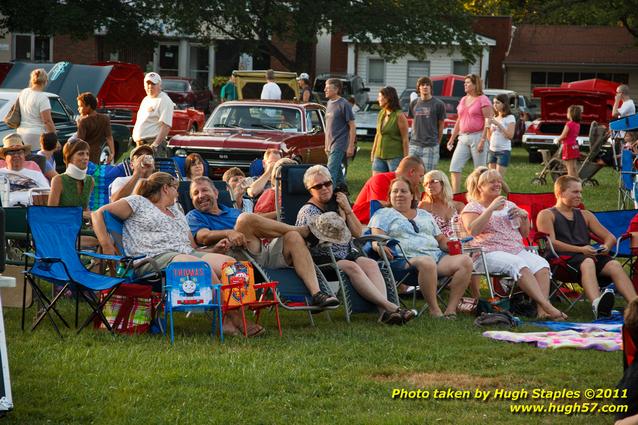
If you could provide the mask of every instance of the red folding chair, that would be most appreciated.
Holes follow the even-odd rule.
[[[636,356],[636,345],[632,337],[626,327],[623,324],[622,331],[623,357],[623,365],[625,370],[632,365]]]

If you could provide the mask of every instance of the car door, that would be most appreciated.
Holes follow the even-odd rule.
[[[306,131],[306,142],[301,155],[304,163],[327,163],[327,158],[325,152],[325,118],[323,109],[308,109],[305,111]]]

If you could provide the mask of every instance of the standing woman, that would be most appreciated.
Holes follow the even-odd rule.
[[[20,124],[16,131],[21,136],[24,143],[30,146],[34,151],[40,148],[40,135],[44,133],[54,133],[56,130],[52,119],[50,102],[47,96],[43,93],[48,81],[48,75],[44,69],[39,68],[31,71],[30,78],[29,87],[22,90],[18,96],[21,116]]]
[[[472,157],[474,168],[485,166],[487,161],[487,149],[485,149],[486,133],[486,121],[493,117],[493,112],[490,101],[483,93],[481,78],[475,74],[470,74],[465,77],[464,87],[466,95],[460,100],[457,108],[458,118],[447,144],[448,151],[454,149],[454,142],[457,135],[459,141],[450,164],[451,181],[453,192],[458,193],[461,189],[461,173],[467,161]]]
[[[92,163],[99,164],[103,146],[105,142],[109,149],[109,155],[105,163],[111,163],[114,158],[115,150],[111,129],[110,119],[107,115],[96,112],[97,106],[97,99],[91,92],[83,92],[77,98],[77,104],[80,115],[78,126],[77,137],[87,142],[90,148],[89,158]]]
[[[504,177],[511,158],[511,141],[515,132],[516,122],[515,117],[511,114],[508,95],[504,94],[500,94],[493,99],[494,111],[496,116],[489,119],[488,135],[489,139],[489,144],[488,165],[490,169],[495,169]]]
[[[407,119],[401,109],[399,99],[395,88],[387,86],[379,90],[378,101],[381,109],[378,115],[376,133],[371,153],[372,169],[372,175],[387,172],[395,171],[399,163],[403,157],[408,156],[409,147],[408,132],[408,124]]]

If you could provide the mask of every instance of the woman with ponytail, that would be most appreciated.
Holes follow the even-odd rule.
[[[55,133],[56,129],[52,119],[50,102],[48,96],[43,93],[48,81],[48,75],[44,69],[40,68],[31,71],[30,78],[29,87],[22,90],[18,96],[18,100],[20,108],[20,124],[16,131],[22,138],[26,145],[30,145],[32,149],[37,150],[40,146],[40,135],[44,133]]]

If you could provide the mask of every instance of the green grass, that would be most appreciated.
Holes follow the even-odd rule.
[[[34,332],[20,332],[18,309],[5,309],[6,329],[15,409],[4,421],[10,424],[126,424],[130,423],[231,424],[462,424],[493,423],[591,424],[612,422],[611,415],[511,415],[508,401],[442,400],[392,400],[390,395],[393,388],[420,389],[516,389],[584,390],[588,388],[613,388],[622,373],[621,353],[569,350],[543,350],[524,345],[496,342],[483,338],[468,316],[453,322],[422,317],[401,328],[377,325],[374,315],[355,315],[352,324],[347,325],[341,312],[315,317],[316,327],[311,327],[305,314],[282,313],[284,337],[277,336],[273,314],[265,314],[266,336],[257,339],[229,338],[222,344],[209,338],[210,321],[202,314],[177,318],[175,345],[171,346],[165,338],[149,335],[129,337],[88,330],[79,335],[66,330],[61,341],[46,321]],[[615,177],[607,169],[600,173],[601,187],[584,191],[586,204],[592,209],[615,208]],[[543,191],[527,184],[540,165],[526,165],[523,151],[517,150],[507,178],[514,191]],[[350,171],[349,182],[357,191],[369,175],[369,145],[365,144]],[[580,305],[569,315],[576,320],[590,320],[589,305]],[[65,317],[72,318],[72,307],[68,301],[64,306]],[[442,169],[447,169],[448,161],[442,161]],[[536,330],[527,324],[523,329]]]

